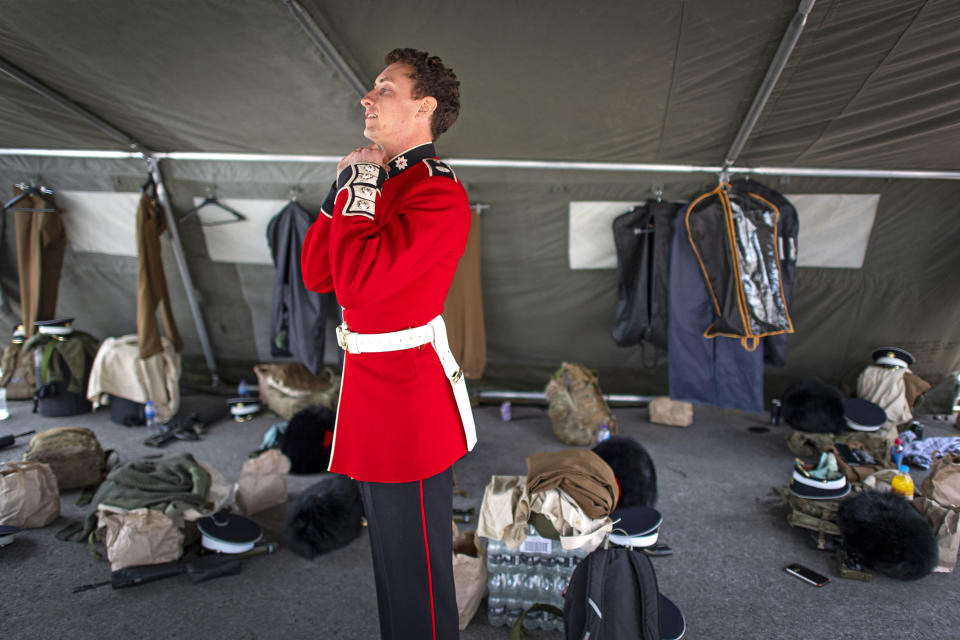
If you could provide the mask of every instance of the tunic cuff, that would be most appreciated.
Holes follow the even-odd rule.
[[[375,213],[376,201],[381,192],[381,187],[387,176],[386,171],[378,164],[361,162],[353,164],[345,168],[338,176],[338,192],[345,189],[347,193],[347,200],[342,213],[346,216],[363,216],[373,220]]]

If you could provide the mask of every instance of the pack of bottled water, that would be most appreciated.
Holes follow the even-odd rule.
[[[488,621],[493,626],[512,626],[528,607],[536,603],[552,604],[562,609],[564,592],[576,566],[587,554],[583,549],[565,550],[558,541],[540,537],[531,524],[528,536],[521,546],[514,550],[509,549],[503,540],[489,540],[487,547],[488,571]],[[563,618],[547,612],[538,611],[527,614],[522,623],[526,629],[564,630]]]

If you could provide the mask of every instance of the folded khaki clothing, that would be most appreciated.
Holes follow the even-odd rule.
[[[613,471],[603,459],[592,451],[584,449],[568,449],[563,451],[533,454],[527,457],[527,492],[531,495],[555,488],[561,488],[576,501],[586,515],[595,519],[609,515],[615,507],[619,499],[619,489]]]

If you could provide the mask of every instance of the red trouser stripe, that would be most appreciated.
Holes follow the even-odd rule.
[[[433,639],[436,640],[436,626],[434,600],[432,581],[432,574],[430,566],[430,555],[425,516],[425,512],[423,500],[423,482],[421,479],[419,482],[421,517],[423,527],[424,541],[426,556],[426,562],[430,600],[431,616]]]

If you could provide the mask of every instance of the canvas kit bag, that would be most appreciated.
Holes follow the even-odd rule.
[[[30,441],[23,457],[24,461],[48,463],[56,477],[60,491],[99,485],[107,473],[107,459],[112,450],[104,451],[92,430],[76,427],[61,427],[48,430],[35,435]]]
[[[60,501],[56,478],[48,465],[36,462],[6,462],[0,469],[0,524],[15,526],[25,529],[43,527],[54,521],[60,514]]]
[[[254,371],[257,377],[259,387],[260,401],[267,404],[275,413],[288,420],[299,411],[307,406],[320,404],[330,408],[334,408],[338,398],[340,383],[340,377],[329,367],[324,368],[319,375],[314,375],[302,364],[298,362],[285,363],[259,364],[254,366]]]
[[[914,504],[931,526],[936,536],[939,550],[939,561],[933,572],[947,573],[952,572],[956,564],[960,545],[960,455],[948,455],[936,461],[921,486],[921,490],[914,500]]]
[[[560,368],[553,374],[545,390],[549,416],[556,436],[561,442],[574,445],[586,445],[596,443],[598,434],[603,424],[607,425],[611,434],[619,433],[618,424],[604,398],[598,382],[597,374],[578,364],[564,362]]]

